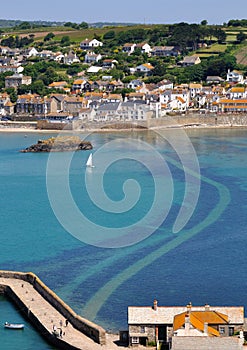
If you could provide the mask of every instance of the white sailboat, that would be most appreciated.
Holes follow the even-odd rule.
[[[86,166],[92,168],[94,167],[93,162],[93,157],[91,152],[86,163]]]

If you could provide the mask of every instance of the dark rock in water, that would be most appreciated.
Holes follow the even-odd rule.
[[[93,148],[91,143],[89,141],[81,140],[79,137],[75,136],[61,136],[57,137],[53,137],[46,140],[38,140],[37,144],[32,145],[29,147],[20,151],[25,153],[28,152],[62,152],[71,151],[86,150],[90,150]]]

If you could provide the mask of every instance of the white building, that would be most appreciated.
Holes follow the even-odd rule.
[[[84,50],[92,49],[96,47],[102,47],[103,45],[104,44],[96,39],[88,40],[90,39],[86,39],[80,43],[80,48]]]
[[[239,72],[235,70],[232,71],[228,70],[227,77],[226,81],[227,80],[229,82],[238,83],[243,84],[244,83],[244,79],[243,75]]]

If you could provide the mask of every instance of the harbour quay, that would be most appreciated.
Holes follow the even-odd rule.
[[[103,328],[92,322],[78,315],[60,298],[50,289],[34,274],[30,272],[26,273],[10,271],[0,271],[0,294],[3,294],[21,310],[25,317],[39,332],[46,340],[49,343],[60,349],[75,350],[93,350],[102,349],[113,350],[119,348],[115,342],[117,336],[107,334]]]

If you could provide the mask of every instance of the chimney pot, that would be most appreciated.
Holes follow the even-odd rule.
[[[157,309],[158,301],[155,299],[153,303],[153,308],[156,312]]]
[[[192,303],[190,302],[187,306],[187,312],[190,313],[192,308]]]

